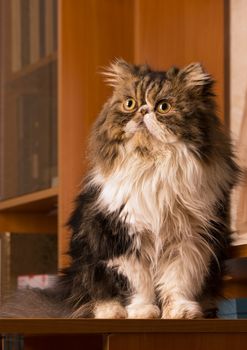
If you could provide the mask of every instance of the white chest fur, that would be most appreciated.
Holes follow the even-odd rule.
[[[93,181],[102,187],[99,199],[99,205],[109,212],[114,212],[121,209],[120,216],[122,220],[131,225],[134,231],[149,230],[156,234],[159,234],[164,225],[176,235],[191,235],[191,222],[201,223],[202,227],[209,220],[212,215],[212,207],[216,200],[221,195],[222,187],[218,183],[224,184],[224,170],[216,165],[206,170],[194,155],[182,144],[176,144],[168,147],[164,156],[151,160],[145,161],[136,155],[132,155],[126,156],[112,174],[105,178],[97,172]]]

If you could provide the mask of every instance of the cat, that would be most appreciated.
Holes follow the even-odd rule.
[[[215,96],[213,92],[214,80],[198,62],[181,69],[173,67],[166,71],[156,71],[145,65],[132,65],[120,59],[112,63],[105,73],[107,83],[113,87],[113,94],[105,104],[93,127],[89,143],[90,169],[75,203],[75,207],[67,225],[72,233],[69,251],[71,265],[63,270],[54,288],[46,291],[29,291],[29,298],[24,291],[2,309],[2,317],[38,316],[47,317],[141,318],[188,319],[207,317],[215,317],[217,309],[217,298],[221,290],[224,265],[231,242],[231,233],[228,217],[229,196],[240,175],[240,170],[236,163],[229,138],[225,133],[216,112]],[[33,310],[29,312],[27,306],[32,304]],[[26,300],[24,309],[22,300]]]

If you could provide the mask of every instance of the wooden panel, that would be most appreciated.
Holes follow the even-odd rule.
[[[43,337],[39,336],[27,337],[24,340],[24,344],[25,350],[52,350],[56,349],[63,350],[89,350],[87,349],[94,350],[102,350],[102,336],[98,335],[91,336],[89,335],[83,335],[66,336],[60,335],[58,336],[49,336]]]
[[[57,206],[57,202],[58,188],[52,188],[24,195],[10,199],[2,201],[0,201],[0,211],[25,211],[34,212],[32,211],[46,212],[54,210]]]
[[[237,280],[231,279],[233,280],[224,281],[224,283],[223,294],[225,298],[246,298],[247,296],[247,281],[245,280]]]
[[[247,320],[211,320],[207,319],[201,320],[148,320],[142,319],[140,320],[130,319],[60,319],[1,319],[0,326],[0,334],[20,334],[29,335],[34,334],[38,335],[45,334],[98,334],[126,333],[156,334],[161,333],[165,334],[174,333],[174,338],[179,333],[185,334],[188,333],[198,334],[211,333],[218,334],[222,333],[229,334],[235,334],[242,333],[247,334]]]
[[[244,245],[239,245],[233,246],[231,247],[230,256],[233,258],[247,258],[247,244],[242,244]]]
[[[225,68],[225,40],[224,29],[226,13],[224,4],[228,1],[200,0],[152,0],[124,0],[120,1],[110,0],[75,1],[61,0],[59,11],[59,176],[60,180],[59,199],[59,267],[67,265],[69,260],[62,254],[67,251],[69,235],[64,225],[67,220],[73,206],[73,199],[80,188],[80,183],[86,168],[86,144],[90,128],[110,90],[102,84],[102,79],[97,72],[111,60],[115,57],[122,57],[130,61],[138,63],[147,63],[155,68],[164,69],[172,65],[183,66],[193,61],[201,61],[217,81],[216,90],[222,118],[224,114],[224,97],[227,93],[224,74]]]
[[[16,72],[11,72],[8,78],[8,81],[11,82],[19,80],[21,78],[29,76],[31,73],[35,72],[40,68],[48,66],[49,64],[57,61],[57,53],[53,53],[41,58],[36,62],[25,66],[20,70]]]
[[[67,249],[67,243],[68,234],[64,225],[72,208],[72,202],[75,195],[80,189],[80,184],[86,165],[86,146],[90,126],[96,117],[110,90],[103,84],[102,79],[98,72],[115,57],[123,57],[131,62],[133,58],[133,0],[127,0],[118,1],[112,0],[105,1],[101,0],[84,1],[78,0],[61,0],[59,11],[59,180],[60,184],[59,199],[59,267],[66,265],[68,261],[63,254]]]
[[[225,334],[227,333],[217,334],[210,333],[204,334],[185,334],[181,333],[179,334],[163,334],[131,335],[113,335],[109,337],[109,341],[108,350],[165,350],[179,350],[183,349],[196,350],[238,350],[243,348],[243,344],[246,344],[247,338],[247,334]]]
[[[146,62],[156,68],[163,70],[172,65],[184,66],[192,62],[199,61],[203,63],[206,68],[215,78],[217,82],[216,86],[216,90],[221,117],[224,115],[224,96],[226,92],[224,86],[225,80],[224,76],[225,62],[225,40],[224,26],[227,14],[225,10],[227,2],[223,0],[189,0],[160,0],[150,1],[136,0],[136,5],[135,14],[136,18],[135,35],[135,60],[137,63]]]
[[[57,233],[57,216],[55,215],[50,216],[42,213],[36,213],[7,212],[3,213],[0,213],[0,232],[24,233],[50,233],[52,234]]]

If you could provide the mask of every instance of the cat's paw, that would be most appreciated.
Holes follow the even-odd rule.
[[[143,319],[152,319],[159,318],[160,316],[160,310],[158,307],[158,306],[151,304],[131,304],[126,307],[128,314],[128,318]]]
[[[197,302],[191,301],[187,301],[183,300],[181,301],[175,301],[168,304],[163,308],[162,314],[161,318],[166,319],[192,319],[201,318],[203,317],[203,313],[200,306]]]
[[[101,319],[120,319],[127,318],[128,316],[126,309],[117,301],[100,301],[102,302],[97,302],[94,308],[94,318]]]

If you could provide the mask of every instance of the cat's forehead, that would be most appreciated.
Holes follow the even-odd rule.
[[[168,80],[165,72],[150,71],[150,72],[140,74],[133,77],[129,77],[129,79],[125,80],[124,84],[120,85],[117,92],[124,96],[130,96],[134,97],[139,100],[147,99],[153,99],[160,94],[165,93],[169,88],[170,84]]]
[[[198,98],[204,95],[212,96],[212,88],[214,81],[210,75],[205,71],[200,63],[192,63],[181,69],[174,66],[165,71],[155,71],[146,65],[132,65],[121,59],[118,59],[112,63],[108,69],[103,73],[106,77],[105,81],[114,88],[113,97],[120,101],[123,97],[130,96],[142,101],[149,99],[157,100],[168,96],[173,97],[185,93],[185,96],[191,97],[191,91]]]

